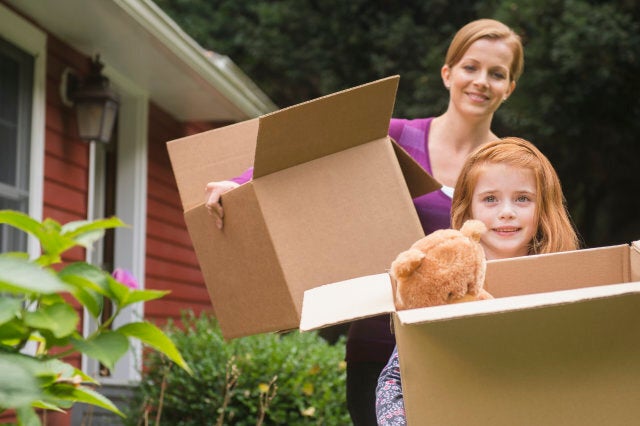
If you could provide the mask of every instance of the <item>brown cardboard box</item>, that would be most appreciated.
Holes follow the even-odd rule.
[[[631,244],[488,262],[486,287],[497,299],[491,300],[401,311],[395,311],[389,274],[379,274],[318,287],[305,292],[300,330],[314,329],[332,324],[387,312],[392,313],[399,352],[405,408],[409,425],[594,425],[633,425],[640,417],[640,280],[640,241]]]
[[[321,284],[384,271],[399,251],[424,235],[411,198],[441,187],[390,138],[387,133],[399,78],[394,76],[288,108],[248,121],[169,142],[168,149],[181,198],[186,222],[213,305],[225,338],[289,329],[298,328],[304,291]],[[204,207],[204,189],[207,182],[228,179],[241,173],[254,163],[254,179],[222,196],[226,221],[223,230],[219,231]]]

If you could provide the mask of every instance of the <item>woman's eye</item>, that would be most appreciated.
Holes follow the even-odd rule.
[[[474,66],[470,65],[465,65],[464,67],[463,65],[463,69],[467,70],[468,71],[475,71],[476,68]]]
[[[500,72],[493,72],[493,74],[494,78],[498,79],[502,79],[501,80],[506,78],[506,75],[504,73]]]

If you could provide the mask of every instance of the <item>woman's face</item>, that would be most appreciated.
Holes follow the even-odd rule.
[[[452,67],[445,65],[442,69],[442,76],[445,86],[450,90],[450,106],[454,107],[463,115],[481,116],[492,115],[515,88],[515,82],[510,80],[510,70],[513,60],[513,53],[508,44],[501,40],[479,39],[470,46],[459,62]]]
[[[487,259],[499,259],[528,255],[529,246],[536,233],[538,224],[536,217],[536,183],[534,173],[531,169],[502,164],[488,163],[483,165],[473,192],[471,204],[471,212],[472,218],[482,221],[486,226],[488,230],[481,238],[481,243],[485,251]]]

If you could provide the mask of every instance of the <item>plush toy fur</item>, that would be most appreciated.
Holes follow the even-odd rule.
[[[486,257],[479,241],[486,228],[482,222],[475,220],[467,220],[460,230],[448,229],[438,230],[416,241],[409,250],[400,253],[391,265],[390,274],[396,283],[396,309],[408,309],[462,302],[463,301],[489,299],[494,298],[483,288],[486,269]]]

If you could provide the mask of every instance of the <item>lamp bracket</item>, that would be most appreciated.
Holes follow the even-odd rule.
[[[78,74],[76,70],[70,67],[65,67],[63,71],[62,71],[60,83],[59,92],[62,103],[67,107],[72,108],[74,105],[73,97],[73,93],[76,91],[80,84],[80,80]]]

